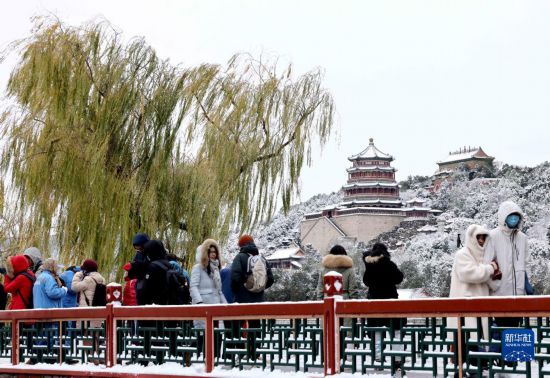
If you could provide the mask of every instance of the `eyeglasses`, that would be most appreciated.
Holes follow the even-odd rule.
[[[482,234],[478,235],[476,237],[477,240],[486,240],[487,236],[488,235]]]

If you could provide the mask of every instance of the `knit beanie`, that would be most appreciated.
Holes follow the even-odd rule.
[[[81,266],[81,269],[86,272],[97,272],[98,268],[97,262],[92,259],[86,259]]]
[[[143,246],[150,240],[147,234],[143,233],[138,233],[133,237],[132,244],[134,246]]]
[[[240,247],[242,247],[250,243],[254,243],[254,240],[251,235],[245,234],[244,234],[239,238],[238,245]]]

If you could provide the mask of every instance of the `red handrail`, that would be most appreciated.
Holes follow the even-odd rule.
[[[338,318],[355,317],[428,317],[495,316],[550,316],[550,297],[542,296],[530,296],[528,297],[483,297],[463,299],[370,300],[337,300],[328,297],[323,301],[299,302],[269,302],[253,304],[175,306],[148,306],[130,307],[114,306],[110,304],[105,307],[91,308],[48,309],[0,311],[0,321],[10,322],[12,326],[12,364],[17,365],[19,361],[19,323],[31,321],[105,320],[106,358],[107,368],[116,365],[117,320],[183,320],[202,319],[206,320],[205,333],[205,369],[208,374],[214,368],[214,325],[216,320],[318,318],[323,318],[325,375],[337,374],[339,367],[339,333],[337,328]],[[8,372],[9,368],[0,368],[0,371]],[[51,371],[57,371],[53,364]]]

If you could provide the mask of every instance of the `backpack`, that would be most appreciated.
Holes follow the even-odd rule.
[[[179,272],[172,267],[169,263],[165,264],[159,261],[152,262],[160,266],[165,270],[166,278],[167,301],[166,305],[186,305],[191,303],[191,298],[188,280]]]
[[[19,290],[17,292],[19,295],[24,304],[26,309],[33,309],[33,290],[31,289],[29,297],[29,302],[26,301],[25,298]],[[30,274],[26,272],[19,273],[28,278],[31,282],[34,285],[36,278]]]
[[[89,300],[83,292],[83,294],[86,302],[88,306],[96,307],[101,306],[106,306],[107,303],[106,298],[107,293],[106,292],[106,285],[102,283],[98,283],[94,278],[90,276],[90,277],[96,284],[94,295],[91,302],[91,305]]]
[[[7,295],[2,284],[0,284],[0,310],[4,310],[6,309],[7,301]]]
[[[247,268],[247,272],[248,276],[246,281],[244,285],[246,289],[251,292],[258,293],[264,291],[266,287],[267,283],[267,263],[264,257],[258,254],[259,255],[251,255],[248,259]]]

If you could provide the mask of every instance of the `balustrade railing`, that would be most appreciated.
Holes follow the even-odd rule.
[[[393,374],[398,367],[406,372],[423,371],[437,377],[459,375],[464,371],[492,376],[502,373],[512,373],[529,377],[550,375],[550,298],[535,296],[511,298],[440,299],[371,301],[363,300],[344,301],[328,298],[323,301],[224,305],[123,307],[110,305],[106,307],[45,310],[0,311],[0,372],[11,372],[10,367],[26,362],[51,364],[51,370],[55,371],[60,363],[105,364],[107,368],[117,365],[175,362],[184,366],[204,364],[206,372],[212,372],[215,366],[244,369],[254,366],[266,369],[331,374],[339,372],[368,373],[384,371]],[[489,337],[482,335],[482,317],[522,317],[521,327],[535,331],[535,358],[532,362],[501,363],[499,333],[504,327],[490,327]],[[460,319],[465,317],[478,317],[477,327],[450,326],[449,319]],[[41,366],[40,374],[46,374],[49,370]]]

